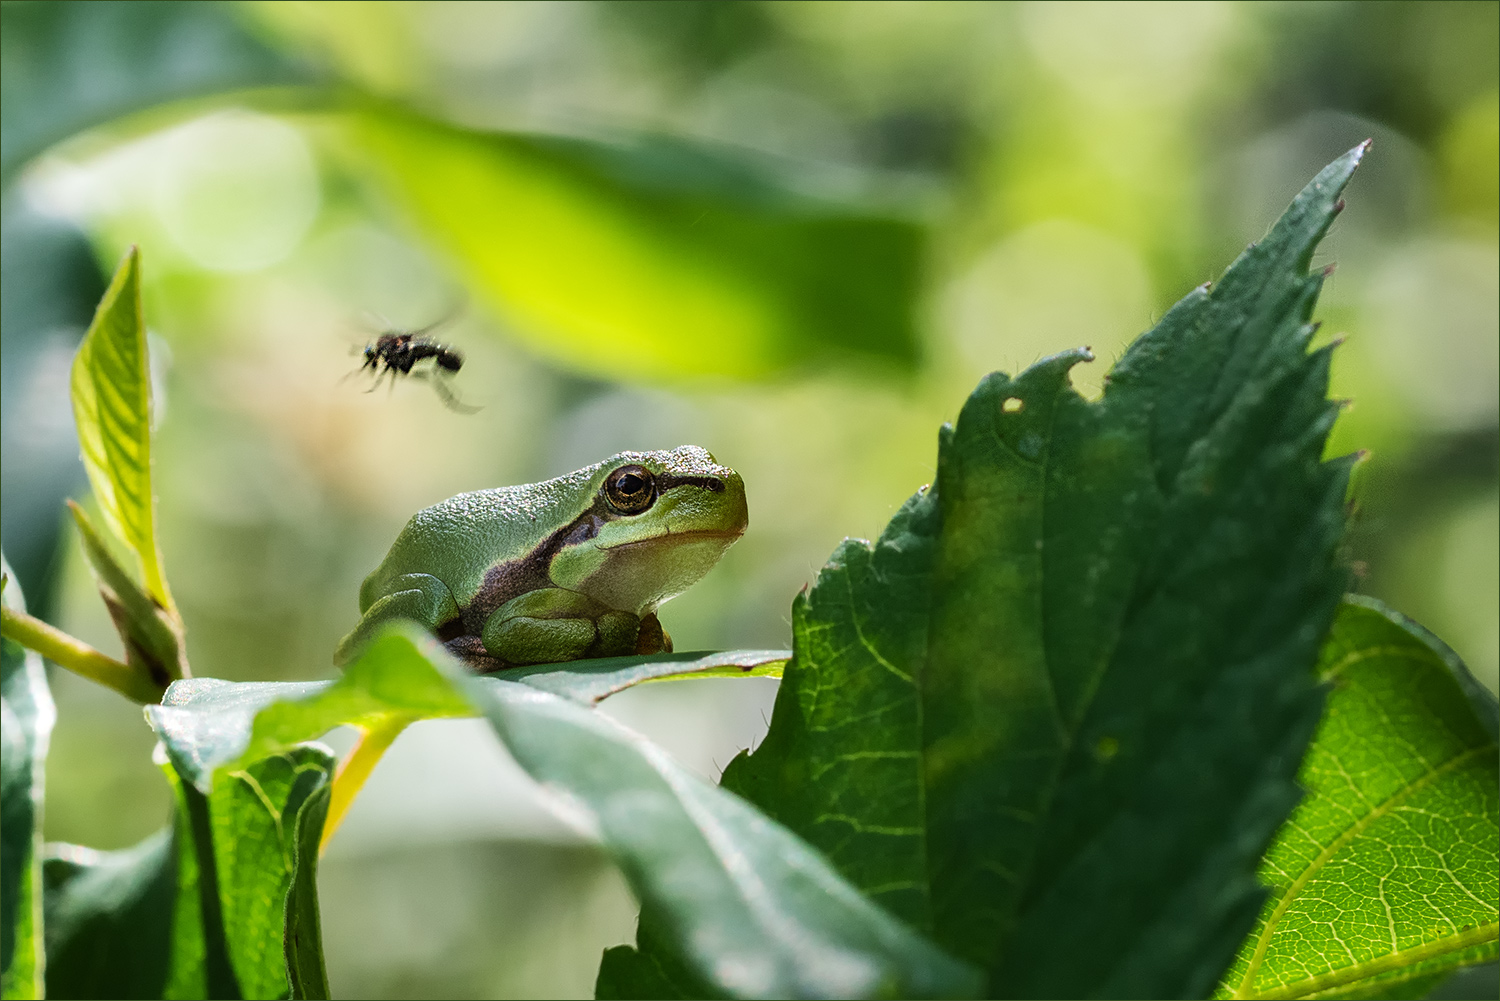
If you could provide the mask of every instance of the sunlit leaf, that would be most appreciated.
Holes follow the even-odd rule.
[[[673,938],[686,944],[685,961],[714,992],[740,996],[948,996],[973,990],[973,975],[864,899],[796,838],[740,801],[680,767],[659,749],[587,707],[607,688],[648,679],[650,663],[604,665],[602,673],[577,665],[584,683],[572,687],[561,678],[567,664],[532,674],[534,680],[570,695],[562,698],[532,684],[466,674],[426,632],[398,624],[372,642],[336,683],[241,685],[201,678],[177,683],[148,715],[184,776],[213,791],[244,762],[257,760],[341,725],[473,714],[477,703],[523,769],[572,804],[569,813],[593,826],[637,894],[661,915]],[[658,676],[680,675],[685,664],[721,671],[735,656],[659,659]],[[775,652],[739,658],[757,664],[775,663]]]
[[[131,248],[117,269],[73,362],[71,381],[72,402],[85,468],[108,527],[139,560],[145,588],[155,602],[165,610],[174,609],[163,572],[155,528],[155,504],[151,479],[151,385],[147,340],[140,293],[140,256],[137,248]]]
[[[41,811],[44,793],[44,765],[55,712],[41,656],[4,637],[0,642],[0,738],[4,738],[0,754],[0,995],[6,999],[42,997],[43,957],[43,929],[40,861]],[[25,612],[25,600],[7,562],[0,556],[4,577],[3,602],[7,608]]]
[[[644,682],[729,677],[781,677],[782,669],[792,653],[784,650],[739,650],[714,653],[690,652],[586,660],[566,664],[540,665],[507,670],[497,676],[509,681],[516,681],[588,704],[596,704],[610,695]]]
[[[382,184],[407,208],[413,220],[459,263],[473,287],[501,312],[532,348],[577,370],[651,381],[703,375],[753,378],[829,359],[855,359],[909,365],[918,359],[913,313],[923,249],[923,231],[908,218],[860,195],[822,193],[808,179],[815,171],[773,166],[741,150],[684,140],[636,135],[607,141],[468,131],[385,107],[356,113],[349,135]]]
[[[1333,685],[1325,717],[1299,777],[1309,794],[1280,833],[1262,865],[1261,878],[1273,888],[1253,934],[1246,940],[1218,993],[1218,998],[1417,997],[1457,967],[1497,958],[1500,930],[1500,784],[1496,699],[1475,681],[1455,654],[1420,627],[1367,599],[1356,599],[1343,607],[1319,659],[1320,676]]]
[[[148,707],[147,715],[159,732],[170,735],[169,746],[184,775],[202,789],[210,789],[217,770],[279,753],[345,724],[367,728],[394,720],[408,724],[419,720],[476,715],[472,702],[430,663],[438,644],[428,634],[404,625],[393,628],[391,642],[374,642],[334,682],[230,682],[205,677],[174,682],[159,706]],[[589,704],[642,682],[699,676],[773,676],[787,657],[785,651],[733,651],[714,654],[671,654],[590,660],[506,670],[502,677]]]
[[[990,375],[941,437],[936,484],[906,505],[876,545],[846,543],[794,611],[794,646],[765,743],[727,768],[723,781],[818,846],[849,879],[951,951],[988,969],[991,997],[1184,997],[1209,993],[1252,925],[1266,893],[1254,879],[1261,853],[1300,796],[1293,778],[1323,704],[1311,668],[1348,576],[1337,560],[1349,461],[1319,461],[1336,409],[1326,398],[1328,350],[1307,352],[1322,275],[1307,273],[1312,251],[1330,224],[1363,147],[1334,162],[1303,191],[1265,239],[1242,254],[1213,290],[1195,290],[1134,344],[1115,367],[1102,400],[1090,403],[1069,388],[1069,369],[1091,356],[1079,350],[1044,360],[1018,377]]]

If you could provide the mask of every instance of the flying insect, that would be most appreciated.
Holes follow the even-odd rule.
[[[445,320],[414,331],[389,330],[380,334],[374,341],[366,345],[362,353],[363,363],[358,371],[373,370],[376,379],[367,392],[373,392],[388,373],[393,385],[398,376],[407,376],[428,381],[448,408],[458,413],[471,414],[482,408],[464,404],[447,383],[463,367],[464,357],[459,349],[440,343],[428,335]],[[432,365],[420,365],[429,359]]]

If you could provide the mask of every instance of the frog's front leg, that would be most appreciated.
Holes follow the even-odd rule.
[[[393,619],[411,619],[434,631],[447,622],[460,616],[459,609],[448,587],[434,575],[413,573],[400,576],[393,581],[393,590],[379,598],[367,608],[355,629],[341,640],[334,657],[335,665],[342,667],[352,660],[380,626]]]
[[[627,655],[635,652],[641,621],[633,614],[613,609],[579,592],[558,588],[542,588],[516,597],[493,612],[484,626],[481,638],[484,648],[492,655],[509,664],[520,665],[562,662],[584,658]]]

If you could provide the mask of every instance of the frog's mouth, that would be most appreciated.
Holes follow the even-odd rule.
[[[742,528],[737,530],[709,529],[691,530],[675,532],[669,530],[664,534],[647,538],[597,546],[602,551],[616,551],[629,550],[636,547],[655,546],[662,544],[681,544],[704,540],[727,540],[731,542],[741,537],[746,531]]]

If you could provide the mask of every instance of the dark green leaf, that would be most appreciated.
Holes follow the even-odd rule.
[[[595,997],[600,1000],[641,998],[690,1000],[726,996],[707,984],[684,964],[670,940],[656,927],[660,923],[653,910],[643,909],[638,923],[636,947],[622,945],[607,949],[602,957],[595,987]]]
[[[47,147],[79,131],[153,105],[204,94],[304,79],[307,75],[241,27],[231,4],[125,1],[108,3],[70,2],[7,2],[0,10],[0,36],[3,46],[0,81],[0,175],[7,184],[15,170]]]
[[[4,637],[0,642],[0,737],[4,740],[0,750],[0,996],[7,998],[41,997],[44,964],[40,853],[41,806],[44,794],[44,763],[55,713],[41,656]],[[25,612],[24,596],[2,554],[0,567],[5,577],[2,600],[7,608]]]
[[[794,660],[788,665],[769,732],[753,756],[736,758],[725,771],[722,782],[816,845],[864,893],[915,927],[930,932],[931,918],[922,812],[921,715],[916,681],[925,658],[931,568],[941,521],[936,496],[928,490],[913,497],[897,513],[873,549],[859,540],[845,540],[819,575],[818,583],[793,604]]]
[[[1478,685],[1454,653],[1420,627],[1366,598],[1346,602],[1322,650],[1319,674],[1333,685],[1325,717],[1299,777],[1309,792],[1266,856],[1259,875],[1274,888],[1253,934],[1245,941],[1217,996],[1269,998],[1416,996],[1459,966],[1495,959],[1500,923],[1500,889],[1495,862],[1500,851],[1500,772],[1497,768],[1497,713],[1495,697]]]
[[[762,162],[746,151],[677,139],[640,136],[604,141],[461,130],[388,108],[357,113],[352,135],[385,187],[407,206],[414,220],[464,266],[472,284],[509,317],[532,348],[580,370],[656,381],[705,374],[752,378],[831,358],[858,358],[909,365],[918,359],[913,314],[924,244],[924,231],[910,220],[856,193],[811,191],[810,171]]]
[[[615,859],[643,907],[680,952],[682,965],[714,993],[737,997],[970,997],[978,985],[977,971],[951,959],[880,909],[838,876],[818,854],[780,825],[684,768],[658,748],[606,717],[568,700],[517,683],[487,677],[460,679],[519,764],[543,785],[566,793]]]
[[[126,851],[102,853],[70,845],[51,846],[47,864],[48,996],[63,998],[151,998],[328,997],[322,964],[315,891],[316,847],[326,809],[332,758],[324,748],[306,744],[225,772],[208,796],[181,779],[172,763],[163,766],[177,794],[173,827]]]
[[[50,845],[45,865],[47,934],[47,996],[53,998],[164,998],[176,956],[173,921],[178,902],[178,840],[170,827],[129,850],[98,852],[72,845]],[[194,922],[184,922],[183,932],[190,937],[189,953],[201,962],[201,932]]]
[[[723,780],[821,848],[852,881],[957,954],[987,967],[996,997],[1186,997],[1210,992],[1253,922],[1265,893],[1253,876],[1261,852],[1299,797],[1293,776],[1322,707],[1311,669],[1347,577],[1336,559],[1349,461],[1319,461],[1336,408],[1326,400],[1328,350],[1309,353],[1310,315],[1323,275],[1307,273],[1312,251],[1330,224],[1363,147],[1333,163],[1301,193],[1264,241],[1244,252],[1213,291],[1195,290],[1127,351],[1096,404],[1069,388],[1068,369],[1091,356],[1075,350],[1041,362],[1017,378],[987,377],[941,440],[936,487],[904,508],[875,547],[847,543],[794,613],[794,647],[765,744],[727,769]]]
[[[75,845],[49,844],[45,863],[47,932],[47,996],[51,998],[230,998],[239,996],[228,961],[213,882],[200,881],[198,844],[192,827],[196,816],[206,832],[206,805],[202,796],[182,783],[170,764],[161,766],[176,795],[172,826],[130,849],[105,853]],[[205,912],[213,919],[212,929],[204,930]]]

